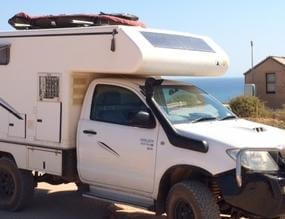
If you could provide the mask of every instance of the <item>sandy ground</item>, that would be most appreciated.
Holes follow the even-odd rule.
[[[84,198],[78,193],[76,191],[77,187],[73,184],[71,184],[56,186],[52,186],[45,183],[40,183],[35,193],[33,204],[23,211],[14,213],[12,212],[8,212],[0,211],[0,218],[7,219],[79,219],[133,219],[166,219],[166,217],[156,217],[150,212],[145,211],[141,209],[133,208],[128,206],[116,204],[112,204],[100,201],[96,201],[92,199]]]

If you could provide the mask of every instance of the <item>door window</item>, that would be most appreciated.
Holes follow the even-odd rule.
[[[94,92],[91,109],[90,119],[92,120],[104,122],[113,123],[122,125],[135,126],[132,122],[136,115],[141,111],[146,112],[150,112],[146,106],[138,96],[129,90],[118,86],[108,85],[97,85]]]

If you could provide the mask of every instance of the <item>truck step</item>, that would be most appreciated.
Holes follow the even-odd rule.
[[[82,194],[82,196],[86,198],[90,198],[95,200],[102,201],[110,203],[115,203],[122,204],[138,208],[142,208],[148,210],[153,210],[153,206],[146,206],[145,204],[141,203],[133,203],[125,201],[120,200],[116,200],[107,198],[100,196],[99,196],[96,194],[94,194],[90,192],[87,193]]]

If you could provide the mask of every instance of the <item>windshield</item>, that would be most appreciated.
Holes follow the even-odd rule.
[[[192,85],[163,85],[159,86],[156,86],[154,90],[154,98],[156,102],[159,106],[161,110],[167,118],[172,124],[185,123],[192,123],[204,121],[216,120],[220,120],[231,119],[236,118],[234,114],[224,106],[224,105],[214,98],[198,88]]]

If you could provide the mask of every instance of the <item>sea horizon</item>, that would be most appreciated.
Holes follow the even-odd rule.
[[[176,80],[183,81],[194,85],[200,88],[216,98],[220,101],[224,103],[227,103],[232,99],[238,96],[240,96],[244,94],[244,78],[242,77],[178,77],[180,78],[176,78]],[[170,76],[169,79],[173,79]]]

